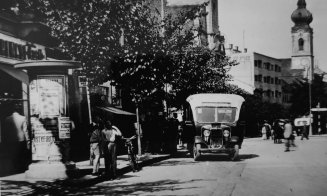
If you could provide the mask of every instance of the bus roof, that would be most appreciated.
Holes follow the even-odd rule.
[[[201,94],[197,94],[191,95],[185,100],[190,103],[191,107],[194,109],[195,107],[204,106],[224,107],[235,107],[240,109],[241,105],[245,101],[243,97],[235,94],[229,94],[211,93],[205,93]]]

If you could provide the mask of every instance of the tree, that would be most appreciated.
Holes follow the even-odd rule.
[[[80,0],[64,1],[40,0],[36,1],[28,0],[22,0],[21,9],[28,8],[33,9],[52,28],[52,35],[60,41],[59,48],[76,60],[81,61],[83,68],[82,72],[86,75],[91,85],[97,85],[109,80],[129,94],[135,104],[139,105],[143,100],[164,89],[164,85],[168,84],[171,86],[176,99],[173,103],[180,104],[189,94],[204,92],[226,92],[225,82],[229,79],[226,72],[229,66],[235,66],[236,62],[230,62],[228,57],[219,55],[205,47],[196,46],[194,39],[205,34],[202,26],[196,26],[191,22],[197,18],[207,16],[203,10],[207,3],[189,8],[182,11],[177,15],[167,14],[164,19],[161,19],[159,11],[151,6],[151,1],[145,0]]]
[[[297,81],[299,82],[294,82],[290,85],[291,87],[291,102],[292,104],[290,108],[290,112],[295,116],[299,116],[308,115],[309,113],[309,83],[306,81]],[[311,98],[312,96],[311,107],[315,107],[319,102],[321,107],[326,107],[327,105],[326,97],[327,97],[326,87],[326,83],[323,80],[323,75],[319,75],[315,74],[311,84]]]
[[[159,11],[151,8],[149,2],[140,4],[136,6],[133,15],[130,19],[130,24],[128,29],[124,30],[124,55],[115,57],[115,59],[112,63],[112,78],[118,86],[129,91],[136,102],[140,103],[150,96],[163,90],[165,84],[169,83],[174,79],[173,74],[178,70],[180,65],[176,65],[176,56],[181,56],[186,48],[194,45],[195,33],[199,28],[188,24],[197,17],[205,16],[200,11],[206,4],[189,9],[184,12],[179,13],[179,15],[174,17],[169,14],[162,20]]]
[[[176,106],[181,105],[189,95],[199,93],[226,93],[228,90],[226,83],[229,79],[227,72],[230,67],[238,64],[234,61],[230,61],[229,57],[225,56],[218,56],[215,52],[204,47],[190,47],[184,52],[174,56],[174,66],[178,69],[171,69],[175,71],[170,73],[170,79],[173,91],[176,96]]]

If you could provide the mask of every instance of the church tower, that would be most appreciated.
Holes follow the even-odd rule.
[[[303,69],[303,77],[312,80],[313,78],[314,61],[313,50],[313,29],[309,26],[313,19],[312,15],[306,8],[306,4],[305,0],[298,0],[297,4],[298,8],[292,13],[291,18],[295,25],[291,28],[292,38],[292,62],[291,69]]]

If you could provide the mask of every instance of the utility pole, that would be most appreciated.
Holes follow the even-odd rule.
[[[311,79],[309,79],[309,85],[308,83],[309,87],[309,117],[310,121],[309,128],[309,135],[312,135],[312,114],[311,107],[312,103],[311,88]]]

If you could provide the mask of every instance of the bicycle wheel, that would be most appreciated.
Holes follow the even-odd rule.
[[[133,172],[136,172],[138,169],[138,165],[137,161],[136,156],[135,154],[129,154],[129,159],[130,165],[132,169]]]

